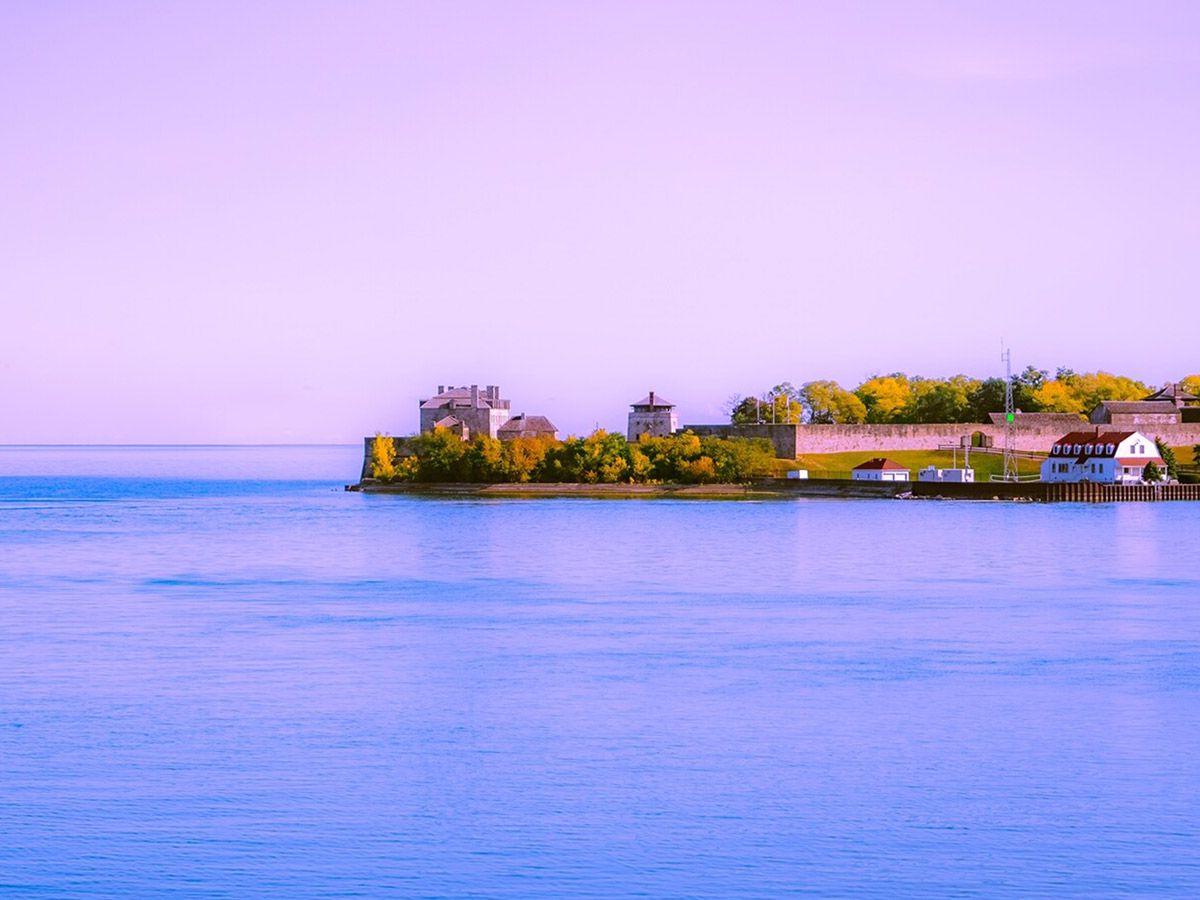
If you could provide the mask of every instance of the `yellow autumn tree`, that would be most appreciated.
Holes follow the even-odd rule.
[[[1080,403],[1080,411],[1087,414],[1103,400],[1121,401],[1140,400],[1149,393],[1149,388],[1143,383],[1130,378],[1102,371],[1092,373],[1072,374],[1062,380]]]
[[[1067,384],[1058,380],[1045,382],[1033,392],[1033,398],[1040,409],[1046,412],[1057,413],[1083,413],[1083,402]]]
[[[1200,396],[1200,375],[1189,375],[1182,379],[1180,383],[1184,390],[1194,395]]]
[[[392,437],[377,432],[372,442],[371,449],[371,473],[372,477],[382,481],[391,481],[396,475],[396,471],[394,459],[395,452],[394,441]]]
[[[865,420],[870,423],[884,423],[892,421],[901,414],[912,398],[912,392],[909,380],[905,375],[898,373],[891,375],[874,377],[861,384],[854,392],[866,408]]]
[[[802,389],[802,395],[809,408],[810,422],[814,424],[857,424],[866,420],[867,408],[858,396],[842,388],[836,381],[819,380],[805,384]]]

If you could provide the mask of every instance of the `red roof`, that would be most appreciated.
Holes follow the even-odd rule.
[[[874,458],[854,467],[853,471],[868,470],[898,470],[907,471],[909,468],[889,459],[883,458]]]
[[[1161,458],[1155,457],[1136,457],[1134,458],[1121,458],[1117,459],[1117,463],[1123,466],[1144,466],[1148,463],[1152,462],[1159,467],[1165,467],[1165,462]]]
[[[1053,446],[1065,448],[1055,455],[1060,457],[1077,456],[1077,461],[1082,462],[1091,458],[1111,458],[1124,440],[1138,433],[1134,431],[1110,432],[1093,432],[1072,432],[1057,440]],[[1080,445],[1080,450],[1078,454],[1072,452],[1073,445]],[[1083,449],[1092,444],[1093,451],[1089,453]],[[1113,444],[1113,452],[1108,452],[1106,445]]]
[[[1054,443],[1061,445],[1072,444],[1102,444],[1113,443],[1115,446],[1138,432],[1133,431],[1111,432],[1100,432],[1088,431],[1086,432],[1072,432],[1059,439]]]

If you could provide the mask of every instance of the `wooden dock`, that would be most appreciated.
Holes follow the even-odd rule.
[[[1041,499],[1047,502],[1074,502],[1097,503],[1120,502],[1150,502],[1192,500],[1200,500],[1200,484],[1148,484],[1134,485],[1084,483],[1037,483],[1045,494]]]
[[[796,496],[883,497],[964,500],[1005,500],[1022,502],[1077,503],[1200,501],[1200,484],[1163,484],[1127,485],[1090,483],[1006,482],[951,483],[911,481],[907,482],[877,482],[819,479],[808,480],[798,479],[786,481],[776,478],[773,482],[781,493],[791,493]]]

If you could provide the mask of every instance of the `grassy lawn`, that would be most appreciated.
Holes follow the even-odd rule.
[[[910,468],[910,478],[916,480],[918,470],[933,464],[940,468],[952,467],[952,454],[948,451],[919,451],[895,450],[891,451],[859,451],[824,454],[805,454],[798,457],[795,464],[779,460],[780,470],[776,474],[782,477],[787,469],[796,468],[807,469],[811,478],[849,478],[853,467],[873,457],[884,456]],[[972,453],[971,465],[975,470],[977,481],[987,481],[992,474],[999,475],[1003,473],[1003,459],[1001,455]],[[1180,465],[1197,465],[1193,447],[1173,447]],[[1035,475],[1040,473],[1040,463],[1034,460],[1018,459],[1019,475]],[[957,459],[958,466],[963,466],[963,458],[960,452]]]
[[[933,464],[940,468],[952,467],[952,453],[948,451],[921,451],[897,450],[893,451],[860,451],[825,454],[805,454],[798,457],[795,465],[788,468],[808,468],[809,478],[849,478],[853,467],[873,457],[884,456],[910,469],[910,479],[916,480],[918,470]],[[970,460],[977,481],[987,481],[992,474],[1003,474],[1003,457],[999,455],[973,453]],[[1018,474],[1023,475],[1037,475],[1040,471],[1040,462],[1021,459],[1018,463]],[[957,458],[958,467],[963,467],[963,457],[961,451]]]

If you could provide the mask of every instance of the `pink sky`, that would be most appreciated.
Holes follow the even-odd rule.
[[[443,383],[500,383],[518,411],[547,414],[564,432],[623,427],[628,405],[651,388],[677,402],[684,421],[716,421],[726,396],[830,376],[850,386],[874,372],[998,374],[1001,336],[1013,347],[1014,365],[1113,370],[1155,383],[1200,371],[1196,326],[1200,296],[1200,5],[1189,3],[105,3],[26,2],[0,5],[0,303],[0,442],[356,441],[364,432],[415,430],[417,401]]]

